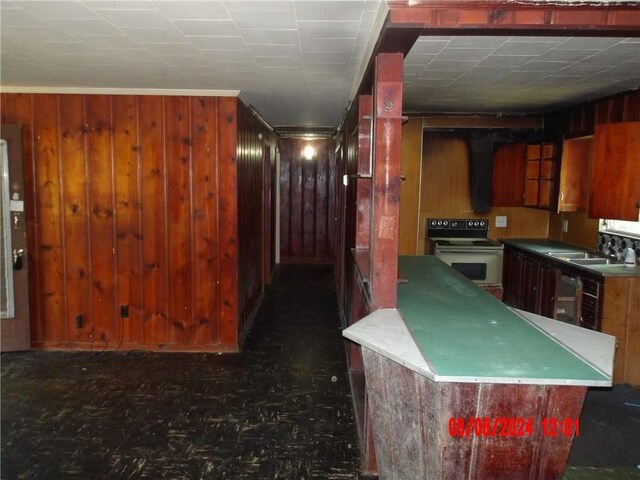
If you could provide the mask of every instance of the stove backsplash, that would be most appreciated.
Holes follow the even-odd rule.
[[[598,243],[597,250],[607,255],[616,256],[619,258],[623,253],[625,249],[629,247],[635,250],[637,260],[640,264],[640,239],[612,233],[608,232],[598,231]]]

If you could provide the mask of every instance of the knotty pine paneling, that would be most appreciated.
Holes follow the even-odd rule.
[[[279,140],[280,157],[281,221],[281,262],[306,262],[329,263],[333,262],[333,227],[329,225],[334,222],[333,212],[335,207],[330,205],[336,199],[329,196],[331,189],[329,183],[336,175],[331,171],[335,169],[335,141],[331,139],[313,140],[290,138]],[[316,156],[311,160],[307,160],[302,156],[305,146],[311,144],[316,150]]]
[[[2,94],[1,121],[22,124],[30,273],[30,301],[32,340],[34,348],[192,350],[237,350],[238,259],[236,159],[236,118],[238,102],[236,98],[27,94]],[[120,305],[129,305],[129,318],[120,318]],[[83,315],[83,326],[76,327],[76,315]]]

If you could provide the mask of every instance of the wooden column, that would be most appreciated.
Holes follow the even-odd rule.
[[[397,274],[400,174],[403,54],[401,53],[381,53],[376,56],[373,87],[374,137],[372,184],[371,236],[370,245],[370,272],[372,311],[382,308],[395,308],[397,301]]]

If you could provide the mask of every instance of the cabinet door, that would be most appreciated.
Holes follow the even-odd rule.
[[[589,217],[594,218],[608,218],[634,221],[638,219],[640,197],[640,122],[623,122],[596,126],[594,134],[594,148],[591,185],[589,199]]]
[[[557,292],[561,275],[561,269],[545,265],[540,265],[540,282],[539,291],[540,295],[539,314],[549,318],[556,318]]]
[[[593,144],[593,136],[567,139],[563,142],[562,152],[558,206],[558,212],[573,212],[586,210],[587,202],[587,195],[589,182]]]
[[[516,143],[512,144],[504,144],[498,145],[495,151],[493,159],[492,192],[492,206],[497,207],[511,207],[523,205],[523,192],[525,173],[525,158],[524,153],[525,145],[521,143]]]
[[[517,308],[522,308],[521,294],[522,266],[522,255],[506,247],[504,252],[503,263],[503,302],[508,305]]]
[[[523,257],[522,264],[522,286],[521,294],[522,304],[521,308],[526,311],[538,314],[539,312],[540,268],[539,262],[530,258]]]

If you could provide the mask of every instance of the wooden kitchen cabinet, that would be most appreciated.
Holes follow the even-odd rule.
[[[512,143],[510,144],[501,144],[496,147],[493,158],[492,187],[492,206],[497,207],[514,207],[523,206],[523,180],[525,177],[525,145],[522,143]]]
[[[499,145],[494,152],[493,163],[492,190],[492,206],[496,207],[511,206],[523,206],[547,209],[554,208],[556,203],[554,198],[557,170],[553,143],[519,143]]]
[[[558,213],[563,212],[570,212],[585,211],[587,207],[588,195],[588,190],[590,179],[592,150],[593,148],[593,136],[586,136],[577,138],[565,139],[562,148],[558,202]]]
[[[601,125],[597,125],[594,132],[592,170],[589,199],[589,218],[605,218],[638,221],[640,198],[640,122],[622,122]]]

